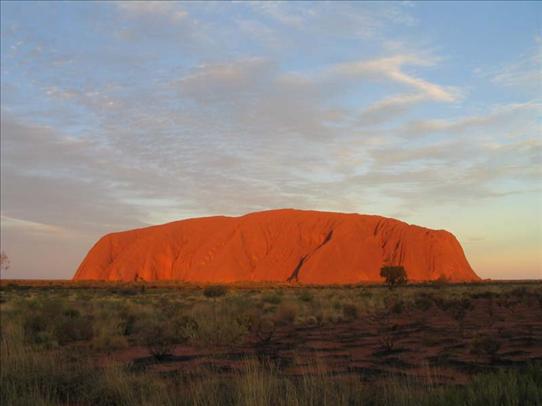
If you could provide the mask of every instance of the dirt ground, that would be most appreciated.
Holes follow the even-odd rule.
[[[352,320],[330,325],[297,326],[293,325],[277,326],[269,340],[263,340],[255,334],[251,334],[243,345],[233,347],[202,350],[191,346],[177,346],[172,356],[158,362],[148,355],[146,348],[135,346],[114,353],[102,359],[104,363],[117,362],[162,373],[186,372],[207,369],[217,370],[225,373],[234,372],[246,358],[259,358],[286,374],[301,375],[307,372],[325,371],[338,376],[358,375],[368,381],[396,374],[421,378],[434,383],[466,383],[471,374],[524,364],[531,361],[542,361],[542,305],[536,301],[502,300],[480,297],[471,300],[468,310],[458,315],[433,303],[426,309],[402,309],[390,314],[360,314]]]

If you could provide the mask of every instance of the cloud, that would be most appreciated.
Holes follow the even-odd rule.
[[[137,210],[122,204],[114,195],[120,184],[129,180],[129,172],[123,168],[121,163],[115,160],[112,153],[101,146],[82,140],[74,139],[43,126],[21,124],[17,119],[4,112],[2,116],[2,216],[9,219],[17,219],[19,226],[45,224],[58,230],[69,229],[75,232],[92,233],[100,232],[111,226],[124,228],[129,225],[141,224],[137,219]],[[112,207],[116,207],[117,213],[110,212]],[[111,179],[111,172],[116,175]]]
[[[254,10],[279,22],[284,25],[296,28],[302,28],[308,19],[316,13],[309,8],[289,7],[285,7],[281,3],[269,1],[270,2],[250,2],[248,3]]]
[[[342,3],[340,8],[331,2],[317,2],[308,7],[301,3],[292,2],[288,3],[280,2],[259,2],[255,1],[243,3],[257,14],[274,22],[280,24],[281,28],[288,28],[303,32],[309,35],[314,36],[335,38],[339,37],[354,38],[369,38],[377,35],[391,24],[413,26],[417,22],[408,9],[399,4],[387,3]]]
[[[542,112],[542,104],[533,101],[524,103],[513,103],[496,106],[490,111],[482,114],[465,116],[457,118],[447,119],[431,119],[411,121],[405,124],[401,131],[404,137],[420,137],[428,134],[445,133],[461,134],[468,130],[486,130],[491,129],[498,130],[501,134],[505,128],[511,134],[521,134],[525,132],[531,132],[537,128],[536,122],[537,122],[538,113]]]
[[[224,120],[221,124],[224,132],[237,131],[237,137],[246,137],[246,145],[265,143],[274,138],[283,138],[287,136],[321,139],[331,135],[330,123],[340,114],[340,108],[325,106],[325,98],[332,93],[340,92],[340,87],[333,88],[330,83],[322,83],[316,80],[290,72],[281,71],[273,61],[261,58],[247,58],[221,63],[200,65],[192,69],[179,80],[173,82],[182,99],[196,103],[196,108],[190,111],[195,114],[204,114],[208,117],[213,117],[213,121]],[[235,128],[230,130],[223,128],[233,124]]]
[[[48,236],[52,235],[57,236],[64,236],[68,237],[70,233],[69,230],[65,229],[64,228],[42,223],[29,221],[10,217],[2,215],[0,218],[2,223],[3,228],[7,230],[14,228],[18,228],[23,230],[28,233],[40,236]]]
[[[273,63],[263,58],[248,58],[223,63],[207,64],[200,65],[192,69],[191,72],[179,80],[179,84],[182,97],[188,97],[201,102],[209,102],[228,99],[249,93],[256,93],[266,86],[265,80],[277,75],[277,68]]]
[[[435,58],[406,55],[397,55],[389,57],[335,64],[314,71],[301,74],[280,70],[277,64],[270,60],[262,58],[246,58],[223,63],[205,64],[195,67],[178,82],[181,96],[196,101],[202,108],[211,109],[215,104],[218,109],[229,109],[227,113],[241,125],[248,120],[257,122],[263,131],[272,125],[279,134],[290,129],[314,139],[329,134],[328,124],[338,125],[351,130],[359,124],[368,125],[381,123],[421,102],[450,102],[458,100],[460,92],[457,88],[444,87],[404,73],[401,67],[411,64],[418,66],[430,66],[435,63]],[[364,107],[360,115],[357,111],[349,112],[341,106],[329,106],[329,100],[354,87],[370,83],[378,84],[386,81],[412,88],[415,92],[390,96]],[[267,118],[274,119],[273,123],[262,123]],[[335,126],[332,133],[337,133],[339,127]],[[240,111],[244,114],[238,117]]]
[[[483,198],[494,198],[512,194],[525,193],[539,193],[542,189],[531,185],[542,176],[542,142],[535,137],[504,143],[486,144],[482,141],[477,142],[465,140],[443,141],[421,146],[402,147],[395,145],[375,149],[370,152],[372,164],[364,174],[352,177],[347,181],[362,184],[379,185],[383,193],[398,199],[402,207],[416,207],[416,210],[436,204],[458,204]]]
[[[427,96],[422,93],[415,93],[411,94],[402,94],[388,97],[384,99],[369,105],[366,109],[361,112],[359,119],[360,124],[365,126],[378,124],[392,120],[392,118],[402,114],[416,104],[427,100]]]
[[[170,1],[119,1],[114,3],[119,11],[123,14],[129,17],[147,18],[156,16],[166,18],[174,22],[178,22],[185,18],[189,14],[181,6],[180,2]]]
[[[359,123],[365,126],[379,124],[386,121],[390,121],[395,117],[405,112],[417,104],[423,102],[429,102],[450,103],[458,101],[463,93],[456,87],[442,86],[405,72],[405,67],[410,66],[429,67],[434,65],[439,59],[428,55],[406,54],[397,54],[391,56],[369,60],[355,61],[337,64],[328,70],[333,74],[348,76],[360,80],[380,82],[390,81],[407,88],[408,92],[387,96],[382,99],[371,104],[363,109],[359,118]]]
[[[477,71],[478,75],[485,77],[489,77],[493,83],[501,86],[518,89],[524,92],[532,92],[538,97],[542,89],[542,37],[536,36],[535,43],[531,50],[521,56],[514,62],[503,64],[495,69],[490,68],[483,73],[480,68]]]
[[[407,54],[405,55],[398,55],[370,60],[366,60],[343,63],[337,65],[332,68],[333,72],[340,74],[358,77],[379,78],[388,79],[411,88],[417,91],[426,98],[430,100],[442,102],[452,102],[458,100],[458,90],[451,87],[444,87],[417,77],[406,73],[402,70],[403,66],[432,66],[435,62],[434,58]]]

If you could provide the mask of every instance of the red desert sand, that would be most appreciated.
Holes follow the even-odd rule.
[[[469,264],[459,243],[452,233],[444,230],[433,230],[381,216],[283,209],[252,213],[238,217],[221,216],[189,219],[156,226],[108,234],[101,238],[88,253],[74,276],[74,280],[146,281],[165,280],[222,283],[247,281],[296,282],[311,284],[339,284],[365,282],[381,282],[380,269],[383,265],[404,265],[409,281],[428,281],[444,277],[453,282],[480,280]]]

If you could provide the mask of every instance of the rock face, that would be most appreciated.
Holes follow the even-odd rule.
[[[452,281],[475,281],[479,279],[470,266],[458,241],[451,233],[443,230],[433,230],[378,216],[283,209],[248,214],[240,217],[212,217],[189,219],[166,224],[105,235],[91,249],[75,274],[74,280],[109,280],[113,281],[158,280],[175,280],[195,282],[211,282],[262,281],[283,282],[287,281],[320,284],[378,282],[382,280],[379,274],[382,265],[404,265],[410,281],[434,280],[444,276]]]

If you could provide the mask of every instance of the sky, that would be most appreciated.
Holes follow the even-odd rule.
[[[431,228],[449,230],[459,239],[474,270],[485,279],[542,279],[542,3],[530,2],[220,2],[1,2],[1,246],[12,262],[2,278],[71,278],[89,248],[105,233],[198,216],[235,215],[275,208],[293,208],[383,215]]]

